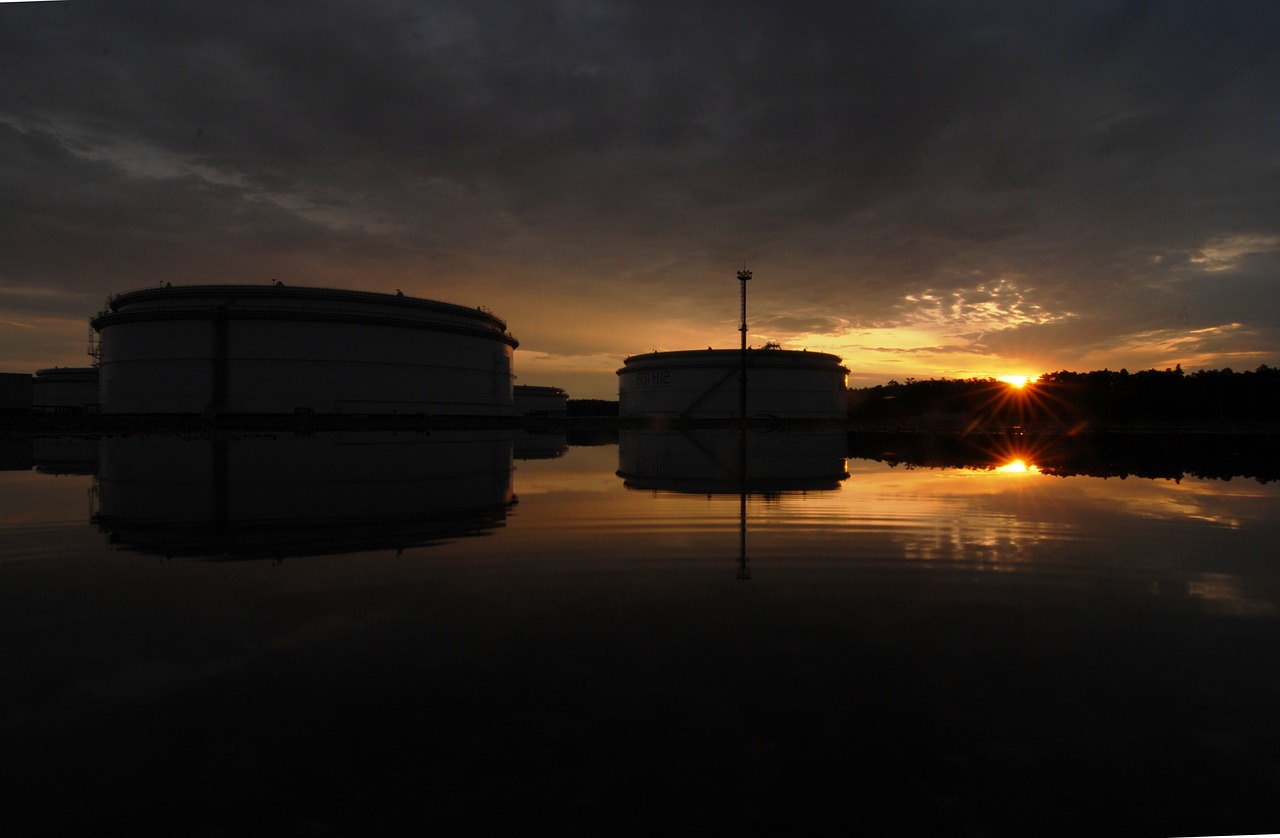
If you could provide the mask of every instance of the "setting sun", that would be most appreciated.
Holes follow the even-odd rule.
[[[1035,376],[1019,375],[1005,375],[998,376],[998,380],[1002,381],[1008,384],[1012,387],[1019,389],[1023,388],[1034,380]]]

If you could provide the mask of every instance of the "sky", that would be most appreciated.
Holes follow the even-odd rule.
[[[160,284],[269,283],[384,291],[490,308],[517,337],[516,383],[564,386],[573,398],[617,398],[616,371],[627,356],[657,350],[738,346],[739,270],[748,266],[748,341],[839,354],[855,387],[902,380],[1128,368],[1246,369],[1280,362],[1280,4],[1271,1],[1019,2],[590,0],[275,0],[269,3],[168,0],[0,3],[0,371],[87,365],[88,321],[113,293]]]

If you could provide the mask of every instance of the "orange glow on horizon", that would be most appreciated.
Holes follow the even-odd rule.
[[[1001,381],[1005,382],[1015,389],[1022,389],[1035,380],[1039,376],[1029,375],[1004,375],[996,377]]]
[[[1039,468],[1034,465],[1029,465],[1024,459],[1014,459],[1007,463],[994,469],[995,472],[1006,474],[1020,474],[1039,473]]]

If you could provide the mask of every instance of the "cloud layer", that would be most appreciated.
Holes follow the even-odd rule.
[[[521,381],[546,384],[571,373],[574,395],[607,396],[615,388],[611,368],[632,352],[737,343],[737,268],[751,265],[751,338],[839,352],[863,379],[1115,366],[1249,366],[1280,361],[1280,156],[1280,9],[1270,2],[863,3],[509,2],[276,2],[105,2],[3,5],[0,19],[0,368],[17,369],[81,362],[86,319],[109,293],[162,282],[269,281],[391,290],[494,308],[521,340]]]

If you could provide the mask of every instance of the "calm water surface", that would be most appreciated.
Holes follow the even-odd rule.
[[[851,832],[925,826],[955,834],[1112,833],[1170,835],[1280,832],[1280,563],[1280,485],[1247,480],[1050,477],[1026,462],[999,469],[928,469],[847,458],[844,435],[623,434],[618,444],[567,447],[563,437],[447,434],[179,437],[37,440],[32,471],[14,456],[0,476],[0,705],[6,820],[29,833],[104,824],[175,834],[398,832],[548,824],[565,832],[641,832],[672,825]]]

